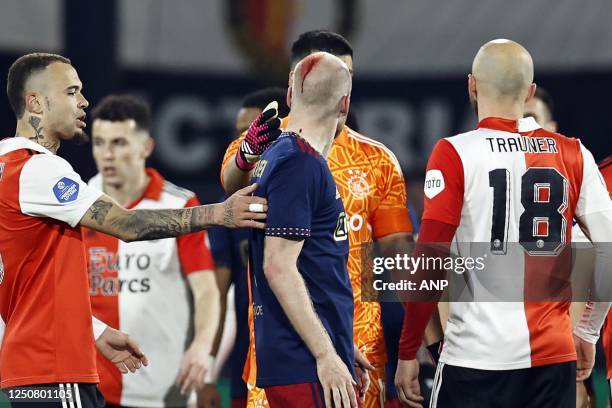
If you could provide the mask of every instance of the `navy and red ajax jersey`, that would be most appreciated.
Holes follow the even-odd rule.
[[[253,173],[252,182],[259,183],[255,195],[268,199],[268,210],[265,230],[252,230],[250,242],[250,266],[252,294],[255,320],[255,339],[257,370],[257,386],[261,387],[318,381],[315,359],[294,329],[268,284],[263,269],[264,243],[265,236],[273,236],[291,239],[303,239],[304,243],[297,262],[298,269],[303,278],[318,316],[329,334],[337,352],[349,370],[353,372],[354,355],[353,346],[353,296],[347,269],[347,260],[349,247],[344,208],[333,178],[324,158],[301,137],[293,133],[283,133],[278,139],[262,156]]]

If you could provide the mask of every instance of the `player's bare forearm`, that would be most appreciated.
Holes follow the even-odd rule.
[[[221,266],[217,265],[216,272],[216,280],[219,291],[219,302],[220,306],[219,313],[219,320],[210,355],[217,356],[219,348],[224,331],[224,324],[226,319],[228,292],[231,282],[231,271],[228,267],[223,265]]]
[[[335,352],[331,339],[316,313],[306,286],[296,266],[297,259],[304,241],[293,241],[282,238],[272,237],[266,237],[265,241],[264,262],[264,272],[271,288],[292,325],[313,355],[317,359]]]
[[[238,190],[245,187],[249,184],[251,176],[251,171],[244,171],[238,168],[234,160],[230,160],[225,167],[222,174],[223,182],[223,187],[227,194],[232,194]]]
[[[327,332],[315,312],[306,287],[304,282],[295,266],[290,266],[285,271],[271,272],[275,276],[268,279],[271,288],[296,331],[305,343],[315,358],[318,358],[326,354],[334,352],[333,346]]]
[[[213,369],[214,363],[210,356],[210,352],[217,327],[219,315],[219,296],[214,273],[210,270],[194,272],[187,276],[193,294],[194,306],[194,323],[195,335],[191,344],[182,357],[180,368],[175,384],[180,388],[182,394],[187,395],[204,384],[205,374]]]
[[[214,225],[219,225],[232,228],[241,227],[263,228],[266,224],[256,220],[264,220],[267,209],[266,199],[249,195],[257,189],[255,184],[238,191],[221,204],[214,204],[178,209],[134,210],[126,210],[105,194],[92,204],[81,220],[80,225],[114,236],[126,242],[170,238],[198,231]],[[257,204],[258,209],[251,209],[250,204]]]
[[[572,323],[572,326],[575,326],[580,320],[585,310],[586,302],[582,301],[578,302],[571,302],[570,307],[569,313],[570,315],[570,319]]]
[[[382,256],[393,257],[398,254],[410,254],[414,248],[414,239],[412,233],[404,232],[397,232],[381,237],[377,240]]]
[[[444,335],[441,323],[440,315],[437,308],[434,310],[425,330],[424,341],[426,346],[436,343],[442,340]]]
[[[220,315],[220,296],[214,273],[210,271],[201,271],[189,275],[188,280],[193,294],[194,304],[194,324],[195,334],[193,342],[198,344],[201,348],[210,351],[213,346],[213,342],[219,325]]]

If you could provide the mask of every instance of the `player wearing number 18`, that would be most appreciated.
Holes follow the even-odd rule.
[[[440,140],[434,148],[427,166],[424,211],[418,243],[471,243],[462,247],[461,256],[469,256],[478,241],[486,243],[489,262],[512,264],[507,273],[499,268],[488,268],[487,273],[504,282],[516,276],[520,294],[529,293],[542,279],[544,267],[551,273],[558,273],[558,265],[549,266],[564,243],[571,243],[571,225],[574,217],[596,246],[596,279],[609,271],[609,256],[603,243],[612,237],[612,206],[592,155],[579,141],[544,129],[531,117],[523,118],[525,102],[534,95],[533,64],[530,54],[520,45],[509,40],[495,40],[484,45],[476,55],[468,82],[469,96],[479,116],[478,129]],[[575,407],[575,382],[589,374],[594,362],[594,345],[609,306],[607,302],[591,303],[574,329],[574,340],[568,312],[570,301],[534,301],[468,302],[451,302],[443,347],[433,387],[431,407],[489,407],[494,397],[496,407]],[[395,380],[400,398],[413,407],[419,407],[421,399],[418,382],[418,366],[415,355],[436,302],[408,302],[400,344],[398,369]],[[478,275],[469,276],[471,287],[478,288]],[[549,279],[541,287],[546,291],[555,280]]]

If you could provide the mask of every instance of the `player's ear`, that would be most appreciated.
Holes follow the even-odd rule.
[[[537,86],[535,83],[532,83],[529,87],[528,93],[527,96],[525,100],[525,102],[534,97]]]
[[[349,95],[345,95],[344,97],[343,95],[340,101],[340,113],[343,115],[347,115],[349,111],[350,101],[350,97]]]
[[[145,158],[149,158],[153,151],[155,146],[155,142],[153,138],[151,136],[147,136],[147,138],[145,141],[144,148]]]
[[[472,74],[468,74],[468,92],[471,97],[476,100],[477,94],[476,80],[473,74]]]
[[[34,92],[27,92],[25,98],[25,110],[30,113],[39,115],[43,113],[42,105],[39,100],[40,97]]]
[[[292,69],[289,74],[288,83],[288,88],[290,89],[292,87],[294,74],[294,70]]]
[[[288,107],[291,108],[292,96],[292,87],[291,85],[288,87],[286,101]],[[291,80],[290,82],[292,82]]]

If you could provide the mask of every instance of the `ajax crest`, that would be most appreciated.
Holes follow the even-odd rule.
[[[353,195],[359,198],[364,198],[369,194],[370,190],[370,186],[367,180],[367,173],[363,171],[359,170],[351,170],[353,169],[347,171],[348,176],[348,180],[347,184],[350,191]]]

